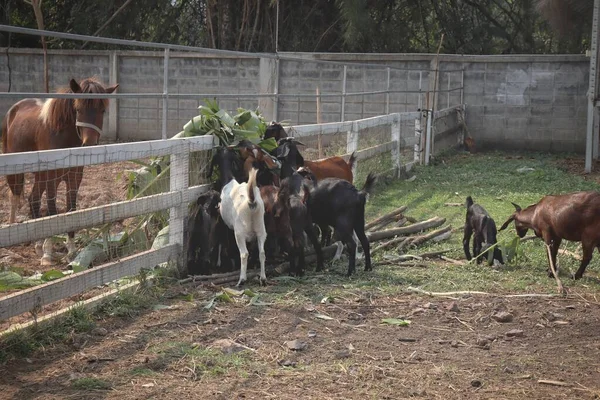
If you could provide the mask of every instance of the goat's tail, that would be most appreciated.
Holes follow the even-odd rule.
[[[356,151],[354,151],[351,155],[348,161],[348,165],[350,169],[352,169],[357,158],[356,153]]]
[[[252,169],[249,174],[249,179],[247,183],[248,193],[248,204],[251,209],[254,209],[256,206],[255,188],[257,188],[257,175],[258,171],[256,168],[252,168]]]
[[[471,207],[474,203],[474,202],[471,196],[468,196],[466,200],[466,206],[467,208]]]
[[[360,193],[361,196],[364,200],[366,202],[369,196],[373,190],[377,179],[376,175],[372,172],[370,173],[369,173],[367,177],[364,185]]]

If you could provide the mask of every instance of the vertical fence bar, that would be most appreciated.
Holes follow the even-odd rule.
[[[450,107],[450,96],[451,78],[451,74],[449,71],[447,74],[448,79],[447,90],[448,90],[447,95],[447,107]]]
[[[180,246],[180,256],[178,259],[178,269],[183,277],[187,267],[185,259],[186,252],[184,248],[185,243],[184,241],[185,221],[187,214],[189,200],[187,195],[183,195],[180,204],[170,209],[169,228],[169,244],[176,244]],[[170,158],[170,191],[180,191],[188,188],[189,184],[189,161],[190,151],[189,143],[184,143],[174,151]]]
[[[461,72],[461,81],[460,98],[460,104],[463,104],[464,96],[464,66]]]
[[[386,115],[390,113],[390,86],[391,68],[387,66],[386,71],[387,69],[387,73],[386,100],[386,104],[385,113]]]
[[[346,152],[351,153],[357,150],[358,146],[358,141],[359,137],[358,126],[356,122],[353,122],[351,129],[347,134],[347,148]],[[357,167],[358,160],[353,163],[353,175],[355,175]]]
[[[395,142],[392,148],[391,154],[392,160],[392,164],[395,169],[394,177],[398,178],[400,176],[401,166],[401,156],[400,158],[401,150],[401,127],[400,118],[399,114],[395,114],[391,126],[391,141]]]
[[[595,0],[593,9],[591,51],[589,77],[588,101],[586,142],[585,163],[585,172],[589,174],[592,170],[592,163],[593,153],[592,149],[594,140],[593,139],[594,134],[598,134],[594,129],[595,102],[598,88],[597,78],[598,70],[598,47],[600,39],[599,23],[600,15],[600,0]]]
[[[347,67],[348,66],[344,65],[343,70],[342,90],[341,105],[341,122],[344,122],[345,118],[345,112],[346,92],[346,87],[347,71]]]
[[[425,159],[424,161],[425,165],[429,165],[430,158],[432,146],[432,123],[433,111],[431,110],[427,110],[427,129],[425,145]]]
[[[278,57],[275,62],[276,74],[276,76],[274,84],[274,96],[273,113],[273,117],[275,121],[279,121],[278,114],[279,92],[279,81],[280,61]]]
[[[414,135],[417,140],[416,141],[413,148],[414,154],[413,160],[415,163],[419,162],[420,158],[420,140],[422,132],[421,125],[421,118],[416,118],[414,124],[415,122],[415,131]]]
[[[163,84],[162,117],[162,134],[161,136],[163,140],[167,138],[167,129],[168,107],[168,75],[169,55],[170,49],[166,48],[164,51],[164,59],[163,66],[164,70],[163,77]]]

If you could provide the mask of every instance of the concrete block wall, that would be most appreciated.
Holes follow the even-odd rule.
[[[435,87],[440,91],[464,86],[464,90],[438,93],[435,104],[437,110],[465,102],[468,127],[479,148],[504,149],[528,149],[546,151],[582,151],[585,145],[586,101],[589,67],[589,59],[582,55],[537,55],[475,56],[440,55],[437,82],[433,71],[435,55],[421,54],[283,53],[299,58],[303,61],[219,57],[203,54],[171,53],[169,65],[169,92],[196,94],[249,94],[278,92],[284,95],[276,102],[273,98],[219,99],[219,107],[235,112],[236,107],[259,108],[267,119],[287,120],[294,124],[316,123],[316,86],[322,93],[336,96],[321,98],[322,122],[340,121],[343,65],[347,65],[346,92],[386,90],[387,84],[387,67],[390,67],[390,90],[406,92],[390,94],[390,112],[414,111],[427,105],[425,93]],[[95,75],[105,82],[119,82],[119,93],[163,93],[163,52],[142,51],[53,51],[49,55],[51,90],[68,83],[68,79]],[[161,138],[162,99],[112,99],[105,123],[105,140],[145,140]],[[41,51],[37,49],[10,49],[10,62],[12,70],[12,91],[34,92],[43,90],[43,67]],[[386,106],[386,94],[350,96],[346,98],[345,121],[384,114]],[[168,99],[168,137],[176,134],[191,117],[195,116],[204,96],[199,95],[196,99]],[[8,90],[8,73],[5,49],[0,49],[0,91]],[[0,113],[4,114],[15,100],[0,98]],[[319,60],[335,61],[342,64],[318,63]],[[378,66],[363,66],[355,63],[370,63]],[[311,96],[299,98],[293,94],[306,94]]]
[[[259,92],[259,58],[220,58],[193,56],[185,54],[171,54],[169,61],[169,74],[168,90],[170,94],[254,94]],[[161,138],[162,129],[162,99],[156,98],[118,99],[118,137],[123,140],[148,140]],[[118,78],[121,93],[163,93],[163,56],[160,52],[152,56],[142,53],[126,53],[118,56]],[[168,99],[167,132],[169,138],[181,131],[185,123],[198,114],[198,107],[205,104],[203,100],[206,96],[199,96],[198,98]],[[218,102],[220,107],[234,113],[238,107],[254,109],[258,106],[257,99],[222,99]]]
[[[479,147],[494,149],[522,149],[544,151],[556,151],[583,152],[585,148],[587,113],[587,93],[589,74],[589,60],[582,56],[530,56],[516,57],[512,56],[509,61],[499,57],[464,62],[464,102],[467,106],[467,124]]]

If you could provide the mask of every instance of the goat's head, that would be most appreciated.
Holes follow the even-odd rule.
[[[522,210],[520,206],[516,204],[511,202],[515,208],[515,211],[500,228],[499,231],[506,229],[510,223],[510,222],[514,221],[516,231],[519,237],[522,238],[526,235],[529,228],[523,223],[521,221],[519,217]]]
[[[305,182],[309,182],[313,187],[317,185],[317,179],[313,172],[307,167],[302,167],[297,170],[297,173],[303,177]]]
[[[265,139],[274,138],[276,142],[283,138],[287,138],[287,135],[285,130],[282,125],[277,122],[273,121],[267,127],[263,138]]]
[[[208,173],[211,178],[215,166],[218,166],[219,170],[219,182],[220,186],[219,190],[232,179],[239,173],[240,167],[240,162],[239,158],[233,149],[224,147],[217,147],[210,164]]]
[[[274,154],[277,159],[283,162],[288,162],[292,167],[292,168],[296,169],[304,165],[304,160],[297,147],[297,145],[304,145],[303,143],[293,138],[288,137],[278,140],[278,147],[275,149]]]

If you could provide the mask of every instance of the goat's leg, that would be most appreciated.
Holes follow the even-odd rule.
[[[353,227],[342,224],[336,224],[336,233],[347,247],[349,254],[349,263],[347,275],[348,277],[353,274],[355,270],[356,258],[356,244],[353,238]]]
[[[355,252],[357,261],[358,259],[363,259],[363,254],[362,254],[358,251],[360,242],[358,237],[356,231],[353,231],[353,239],[356,245],[356,252]],[[363,250],[364,252],[364,249]]]
[[[463,245],[464,252],[467,260],[471,260],[473,258],[472,257],[469,250],[469,245],[471,237],[473,233],[473,232],[472,228],[470,224],[465,224],[464,230]]]
[[[236,241],[240,254],[240,261],[241,265],[240,268],[240,277],[237,286],[241,286],[246,282],[247,278],[247,267],[249,255],[248,250],[246,244],[246,236],[236,233],[235,236]]]
[[[559,239],[554,239],[550,241],[549,245],[550,249],[550,257],[553,264],[555,268],[557,276],[558,276],[559,270],[559,266],[557,262],[557,256],[562,240],[563,239],[557,238]],[[548,276],[550,277],[554,277],[554,275],[550,267],[548,267],[547,272]],[[547,243],[549,242],[544,241]]]
[[[587,266],[590,262],[592,258],[594,249],[594,244],[586,241],[582,241],[583,257],[579,268],[574,276],[575,280],[581,279],[584,273]]]
[[[368,240],[364,231],[364,221],[362,225],[358,225],[355,229],[355,234],[359,239],[362,246],[365,259],[365,271],[371,271],[372,269],[370,253],[370,244]]]
[[[265,231],[264,233],[257,236],[257,240],[259,253],[260,267],[261,267],[260,276],[260,283],[262,286],[266,286],[267,279],[266,278],[265,266],[266,256],[264,247],[267,235]]]
[[[477,258],[476,259],[477,264],[481,263],[483,259],[483,255],[481,254],[482,250],[482,243],[483,239],[482,236],[476,233],[474,236],[473,241],[473,256]]]
[[[313,226],[310,224],[304,229],[315,250],[317,257],[317,264],[316,271],[322,271],[324,262],[323,261],[323,256],[322,249],[317,237]]]

